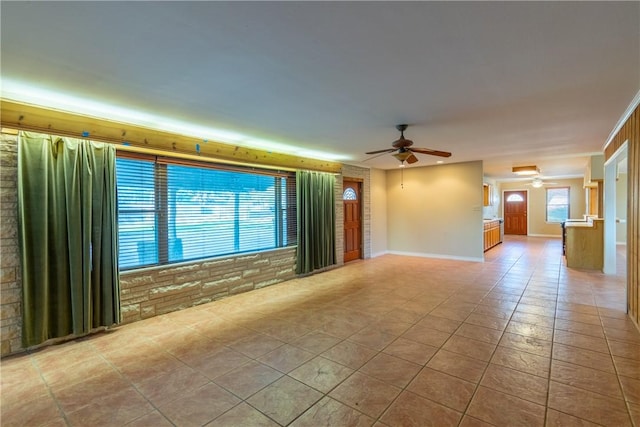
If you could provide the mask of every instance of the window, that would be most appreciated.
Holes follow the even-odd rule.
[[[116,158],[119,242],[119,264],[121,269],[142,265],[156,264],[158,261],[156,223],[157,214],[154,187],[155,178],[154,171],[154,163],[150,161]]]
[[[523,202],[524,200],[524,198],[519,194],[513,194],[509,195],[506,201],[509,202]]]
[[[569,187],[564,187],[560,188],[546,188],[546,221],[557,223],[562,222],[569,218],[569,204],[570,200],[569,195]]]
[[[357,195],[353,188],[346,188],[343,194],[343,200],[357,200]]]
[[[172,263],[211,257],[277,248],[296,244],[295,179],[293,174],[264,170],[248,169],[158,157],[141,157],[122,154],[116,161],[118,197],[119,255],[120,268],[124,270],[146,266]]]

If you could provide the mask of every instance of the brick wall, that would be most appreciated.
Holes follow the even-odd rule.
[[[296,249],[293,247],[226,258],[216,259],[152,268],[120,273],[121,295],[121,307],[123,323],[127,323],[212,301],[232,295],[257,289],[295,278]]]
[[[17,135],[4,134],[0,134],[0,326],[1,355],[13,353],[22,349],[21,342],[21,291],[17,218]]]

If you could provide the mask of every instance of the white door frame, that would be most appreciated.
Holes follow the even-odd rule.
[[[619,162],[627,156],[628,148],[628,139],[622,145],[605,163],[604,180],[604,199],[603,203],[604,207],[604,261],[603,272],[606,274],[616,274],[616,186],[617,166]]]

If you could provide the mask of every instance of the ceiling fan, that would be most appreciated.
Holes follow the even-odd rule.
[[[532,179],[531,183],[528,183],[524,185],[529,185],[535,188],[540,188],[544,186],[545,185],[555,185],[558,183],[554,182],[546,182],[541,179],[542,178],[536,177]]]
[[[375,154],[397,152],[392,155],[404,164],[405,160],[408,164],[412,164],[418,161],[418,159],[414,153],[418,153],[444,157],[450,157],[452,153],[429,149],[412,147],[413,141],[405,138],[403,132],[407,129],[408,125],[406,124],[396,125],[396,129],[401,132],[400,138],[392,143],[392,148],[367,152],[364,154]]]

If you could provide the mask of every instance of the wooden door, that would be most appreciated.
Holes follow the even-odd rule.
[[[344,263],[361,258],[362,239],[361,222],[361,182],[344,180],[343,183],[344,222]]]
[[[523,235],[527,235],[527,192],[523,190],[516,191],[504,191],[504,234]]]

